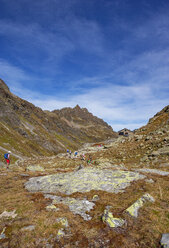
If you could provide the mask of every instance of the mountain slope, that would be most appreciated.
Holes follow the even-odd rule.
[[[146,125],[142,127],[135,131],[133,136],[127,137],[120,137],[112,144],[112,148],[105,152],[104,156],[108,158],[112,157],[115,163],[123,163],[129,165],[138,164],[141,166],[146,164],[150,166],[151,165],[158,168],[160,164],[164,164],[169,162],[169,111],[169,104],[159,112],[152,118],[149,121]]]
[[[94,116],[85,109],[81,109],[78,105],[74,108],[65,108],[61,110],[56,110],[52,112],[43,110],[20,98],[11,93],[7,85],[0,79],[0,142],[0,146],[5,149],[10,150],[14,153],[15,151],[17,155],[32,156],[47,156],[56,154],[63,151],[67,148],[76,149],[85,142],[96,142],[104,140],[110,137],[115,137],[116,133],[102,120]]]

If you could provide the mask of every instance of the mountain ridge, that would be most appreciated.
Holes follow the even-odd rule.
[[[3,147],[11,150],[13,149],[26,156],[35,156],[39,155],[41,156],[54,155],[59,152],[63,152],[67,148],[74,150],[76,149],[85,143],[98,142],[111,137],[116,137],[117,135],[107,123],[90,113],[84,108],[80,108],[78,104],[73,108],[65,108],[60,110],[44,111],[40,108],[35,106],[31,103],[18,97],[13,94],[3,80],[0,80],[0,110],[1,122],[0,120],[1,134],[0,143]]]

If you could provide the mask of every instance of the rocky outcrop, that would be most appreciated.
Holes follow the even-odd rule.
[[[120,218],[115,218],[111,212],[107,209],[106,210],[105,208],[104,213],[102,217],[103,222],[108,224],[109,227],[114,228],[120,227],[124,225],[125,224],[125,220],[124,220]]]
[[[126,209],[127,214],[128,213],[133,217],[138,217],[138,211],[144,204],[144,203],[148,201],[153,202],[155,201],[153,197],[149,194],[147,194],[149,193],[145,194],[140,198],[133,204],[131,206]]]
[[[129,186],[132,181],[143,179],[146,177],[136,172],[117,170],[110,170],[106,169],[104,170],[93,168],[86,167],[86,168],[74,172],[66,173],[61,173],[53,175],[38,177],[30,178],[28,182],[25,185],[26,189],[32,192],[36,192],[40,191],[46,193],[53,193],[60,192],[69,195],[76,192],[88,192],[92,190],[101,190],[109,192],[115,192],[113,193],[123,192],[125,188]]]
[[[91,216],[85,212],[88,212],[93,209],[93,207],[96,205],[92,202],[87,201],[89,200],[83,200],[67,197],[53,196],[55,195],[46,194],[44,197],[52,200],[52,207],[55,204],[64,204],[68,206],[71,212],[74,212],[72,213],[80,215],[83,219],[87,221],[87,220],[91,220]],[[56,209],[54,208],[52,209],[56,211]]]

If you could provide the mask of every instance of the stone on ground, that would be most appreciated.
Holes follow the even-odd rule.
[[[51,204],[51,205],[46,206],[46,210],[49,211],[59,211],[59,207],[58,209],[55,205]]]
[[[162,247],[165,248],[169,248],[169,233],[166,233],[162,235],[162,238],[160,242]]]
[[[30,226],[26,226],[21,229],[21,231],[32,231],[36,228],[35,227],[34,225],[28,225]]]
[[[86,200],[82,200],[68,197],[63,197],[51,195],[47,194],[46,196],[45,194],[45,198],[53,199],[52,204],[64,204],[68,206],[71,212],[72,212],[79,215],[85,220],[91,220],[91,216],[88,214],[85,213],[88,212],[95,206],[95,204]]]
[[[157,174],[162,176],[166,176],[169,175],[169,172],[164,171],[156,169],[143,168],[141,169],[137,169],[136,171],[148,173]]]
[[[123,226],[125,224],[125,220],[124,220],[120,218],[114,218],[112,213],[110,212],[108,212],[110,211],[106,209],[105,208],[104,213],[102,217],[103,222],[107,223],[109,226],[110,227],[115,228]]]
[[[6,237],[5,232],[6,228],[5,226],[0,234],[0,240],[7,238]]]
[[[14,213],[17,211],[15,210],[14,210],[10,212],[4,211],[0,216],[0,218],[14,218],[18,215]]]
[[[126,212],[128,212],[131,216],[136,217],[138,217],[138,211],[144,204],[144,203],[148,201],[153,202],[155,201],[153,197],[149,194],[147,194],[149,193],[145,194],[140,198],[133,204],[128,208],[127,207]]]
[[[61,217],[59,218],[58,219],[57,217],[56,222],[62,225],[62,227],[67,228],[69,226],[67,218]]]
[[[60,192],[69,195],[76,192],[88,192],[92,190],[99,190],[106,191],[111,193],[115,193],[124,192],[124,189],[130,185],[130,183],[136,180],[143,179],[146,177],[136,172],[127,171],[119,170],[109,170],[107,169],[103,170],[96,168],[91,168],[87,167],[80,170],[72,172],[64,173],[60,173],[52,175],[37,177],[31,178],[25,184],[26,189],[32,192],[38,192],[40,191],[46,193],[53,193]]]
[[[41,171],[45,171],[44,168],[38,165],[31,165],[27,167],[26,170],[29,171],[33,171],[34,172],[39,171],[43,172]]]

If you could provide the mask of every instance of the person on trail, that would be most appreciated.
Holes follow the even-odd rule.
[[[10,157],[11,151],[8,151],[8,153],[4,154],[4,158],[6,159],[7,166],[7,170],[9,167],[8,167],[10,164]]]
[[[92,162],[92,158],[90,154],[89,157],[87,161],[87,164],[91,164]]]
[[[74,153],[74,157],[77,158],[78,152],[76,150]]]
[[[84,161],[85,161],[85,156],[84,152],[81,156],[81,160]]]

